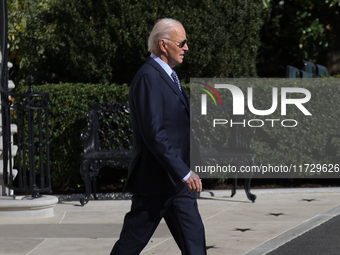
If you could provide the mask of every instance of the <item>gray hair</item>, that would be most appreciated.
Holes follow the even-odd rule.
[[[158,20],[156,24],[154,25],[153,29],[150,34],[148,41],[148,51],[152,52],[153,50],[157,48],[159,40],[163,38],[171,37],[170,36],[174,27],[177,26],[183,26],[179,21],[172,19],[168,18],[164,18],[159,20]]]

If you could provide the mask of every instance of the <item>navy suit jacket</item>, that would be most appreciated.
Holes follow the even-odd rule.
[[[125,190],[138,195],[157,195],[174,194],[185,187],[185,185],[182,180],[189,172],[190,156],[190,108],[188,96],[183,89],[183,94],[169,76],[155,60],[148,58],[145,63],[139,70],[132,81],[129,94],[129,102],[133,132],[133,148],[132,159],[129,169],[127,182],[125,186]]]

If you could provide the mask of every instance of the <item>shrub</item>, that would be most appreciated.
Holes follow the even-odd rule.
[[[129,83],[138,69],[143,63],[149,54],[147,50],[147,39],[154,23],[160,18],[169,17],[180,20],[186,29],[190,49],[183,64],[176,68],[180,78],[188,82],[190,77],[256,77],[256,71],[255,60],[259,43],[259,31],[261,27],[264,7],[262,1],[256,0],[244,0],[240,1],[228,0],[212,1],[208,0],[198,1],[194,0],[170,1],[125,0],[109,1],[111,0],[93,1],[59,0],[50,2],[42,7],[38,4],[20,5],[15,8],[16,12],[9,12],[10,18],[13,22],[19,18],[25,21],[19,30],[14,28],[9,31],[14,45],[11,58],[16,65],[11,74],[12,79],[16,82],[29,74],[33,74],[39,84],[44,83],[74,82],[93,83]],[[18,1],[10,1],[13,6]]]
[[[311,100],[304,105],[313,116],[305,116],[296,106],[287,105],[287,116],[280,116],[280,105],[275,113],[269,116],[260,117],[260,119],[295,119],[299,124],[293,128],[288,128],[280,127],[280,121],[275,123],[276,128],[271,128],[269,124],[261,128],[257,129],[257,133],[253,142],[256,153],[256,158],[257,164],[265,164],[289,166],[291,164],[295,165],[312,164],[331,164],[339,163],[340,153],[340,126],[339,122],[340,114],[334,107],[340,95],[340,90],[338,84],[338,80],[314,79],[299,79],[287,81],[288,80],[282,80],[275,85],[279,90],[278,98],[280,98],[280,89],[283,87],[302,87],[308,89],[312,95]],[[272,101],[271,96],[271,87],[259,86],[254,88],[255,102],[260,102],[256,109],[269,109]],[[260,116],[253,116],[252,119],[258,119]],[[303,176],[312,177],[308,174]],[[292,123],[287,124],[292,126]]]
[[[59,185],[66,184],[71,180],[73,182],[79,182],[80,178],[79,169],[80,171],[80,156],[83,151],[83,144],[80,139],[80,133],[86,126],[86,113],[88,109],[98,102],[127,101],[128,97],[128,89],[126,85],[122,85],[118,86],[114,84],[110,85],[74,84],[50,84],[41,86],[34,86],[34,90],[38,92],[44,92],[49,93],[50,98],[49,105],[50,156],[50,164],[52,180]],[[26,91],[23,87],[21,92]]]

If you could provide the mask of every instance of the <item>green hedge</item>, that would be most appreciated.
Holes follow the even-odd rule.
[[[255,116],[250,114],[249,119],[280,119],[281,121],[285,119],[295,119],[299,124],[293,128],[282,127],[279,122],[275,122],[275,126],[273,129],[268,122],[261,128],[256,128],[256,135],[253,141],[253,147],[256,152],[255,157],[258,165],[265,164],[289,166],[291,164],[299,165],[308,164],[319,164],[340,163],[340,112],[337,107],[340,94],[339,79],[297,79],[287,80],[281,79],[274,83],[268,80],[266,87],[260,79],[257,84],[253,83],[254,103],[255,109],[269,109],[272,103],[271,92],[272,86],[278,87],[278,96],[279,100],[277,109],[272,115],[266,116]],[[306,116],[294,105],[287,105],[287,116],[281,116],[280,95],[281,87],[300,87],[308,89],[311,94],[311,100],[303,105],[312,115]],[[288,97],[297,98],[300,94],[288,95]],[[285,123],[291,126],[292,123]]]
[[[261,119],[271,118],[282,119],[296,119],[299,124],[296,128],[284,128],[280,127],[272,128],[267,123],[264,127],[256,129],[256,136],[253,140],[252,146],[256,153],[256,163],[278,165],[313,163],[325,162],[330,163],[340,163],[340,112],[337,107],[340,96],[340,88],[338,84],[338,79],[313,79],[313,84],[304,84],[312,94],[312,100],[305,106],[312,113],[312,117],[305,116],[295,107],[288,108],[289,115],[282,117],[278,109],[272,116],[261,117]],[[53,84],[41,86],[34,86],[34,90],[38,92],[46,92],[50,94],[49,116],[50,132],[50,162],[53,181],[59,185],[69,179],[74,183],[80,183],[80,156],[83,151],[83,145],[80,139],[80,133],[86,126],[86,111],[97,102],[112,101],[128,101],[128,85],[123,85],[60,84]],[[255,109],[269,109],[271,105],[271,87],[266,85],[254,85]],[[301,83],[292,82],[290,86],[300,87]],[[258,119],[259,116],[248,115],[247,119]],[[183,85],[188,93],[190,89],[190,84]],[[287,86],[286,82],[276,85],[280,90],[280,86]],[[245,92],[247,86],[240,86]]]
[[[39,92],[46,92],[50,94],[49,109],[50,150],[50,162],[52,178],[56,185],[61,185],[70,181],[79,183],[80,179],[80,156],[83,151],[83,144],[80,139],[80,133],[86,126],[86,113],[88,109],[98,102],[123,101],[128,101],[128,89],[127,85],[105,85],[81,84],[49,84],[51,85],[34,86],[34,91]],[[23,87],[20,92],[24,92]]]

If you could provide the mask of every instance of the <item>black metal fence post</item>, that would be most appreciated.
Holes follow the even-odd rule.
[[[2,153],[3,157],[3,180],[6,187],[13,190],[21,193],[32,194],[33,198],[40,197],[40,193],[51,191],[51,181],[49,155],[49,138],[48,117],[49,93],[36,93],[33,88],[34,78],[30,75],[26,80],[29,87],[27,93],[16,93],[8,90],[8,75],[7,58],[9,41],[7,36],[7,9],[6,0],[0,0],[0,82],[2,125],[3,149]],[[14,125],[13,127],[12,121],[16,123],[17,133],[12,136]],[[13,161],[12,150],[17,149],[17,155]]]
[[[49,158],[49,139],[48,116],[49,94],[45,93],[38,93],[34,92],[33,87],[34,80],[32,76],[29,76],[26,81],[29,86],[27,93],[17,93],[6,91],[1,89],[2,100],[3,126],[3,131],[4,182],[6,187],[22,193],[31,193],[33,198],[41,197],[40,192],[47,192],[51,191],[51,180]],[[18,147],[18,151],[17,156],[13,163],[11,151],[12,149],[11,132],[10,128],[11,124],[11,118],[16,121],[17,128],[17,132],[14,136],[14,142]],[[17,177],[14,179],[13,169],[16,167],[18,171]]]

